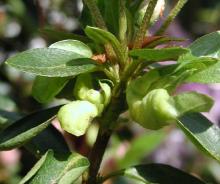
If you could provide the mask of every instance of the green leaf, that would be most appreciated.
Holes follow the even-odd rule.
[[[32,95],[38,102],[42,103],[46,103],[52,100],[65,86],[69,80],[69,78],[65,77],[59,78],[61,77],[47,77],[37,76],[34,81],[32,89]]]
[[[48,155],[49,151],[45,153],[38,161],[34,166],[27,174],[19,183],[20,184],[24,184],[26,183],[34,176],[44,163]]]
[[[190,140],[202,151],[211,157],[218,161],[220,161],[220,130],[217,126],[210,122],[207,118],[202,115],[198,113],[192,113],[194,114],[189,114],[182,117],[176,122]]]
[[[86,58],[91,58],[93,54],[90,48],[85,44],[77,40],[72,40],[68,39],[70,40],[64,40],[54,43],[48,47],[51,48],[55,48],[64,50],[73,52],[80,55],[85,57]]]
[[[197,57],[193,56],[190,52],[190,54],[186,54],[182,56],[178,59],[178,66],[175,70],[175,72],[183,70],[187,70],[191,69],[195,72],[198,72],[204,70],[213,65],[217,63],[218,61],[217,59],[210,57]]]
[[[85,30],[86,35],[97,43],[105,45],[106,44],[111,44],[116,54],[121,58],[125,57],[123,55],[122,47],[120,43],[116,37],[111,33],[107,31],[94,27],[87,26]]]
[[[191,175],[176,168],[163,164],[147,164],[145,165],[140,165],[116,172],[116,174],[112,174],[112,176],[119,176],[121,175],[146,184],[154,183],[161,184],[204,184],[206,183]],[[110,174],[108,178],[110,178]]]
[[[206,35],[196,40],[189,48],[194,56],[201,57],[211,57],[216,59],[219,61],[220,59],[220,31],[218,31]],[[207,83],[219,83],[220,81],[219,69],[220,67],[220,61],[212,66],[208,68],[207,69],[190,76],[187,80],[187,82]]]
[[[186,93],[181,93],[173,97],[173,98],[175,102],[175,107],[180,115],[183,115],[184,113],[195,112],[208,112],[211,108],[213,105],[213,100],[209,96],[202,94],[200,94],[196,92],[184,92]]]
[[[60,49],[50,48],[43,48],[39,49],[34,49],[23,52],[16,55],[10,58],[6,61],[7,64],[20,70],[26,72],[42,76],[53,77],[60,77],[75,76],[82,73],[92,72],[98,69],[97,64],[91,59],[83,57],[85,56],[80,55],[77,53]]]
[[[189,47],[190,50],[193,55],[199,57],[203,56],[207,56],[215,58],[220,59],[220,31],[218,31],[206,35],[202,37],[201,37],[192,43]]]
[[[24,147],[38,157],[43,155],[44,154],[50,149],[54,150],[57,153],[64,153],[69,152],[69,149],[66,143],[66,142],[61,134],[53,125],[50,125],[35,137],[24,145]],[[17,113],[4,111],[0,110],[0,131],[2,131],[2,129],[4,129],[17,121],[21,117]],[[1,120],[5,120],[4,122],[2,121]]]
[[[52,125],[49,125],[49,126],[35,137],[30,141],[23,146],[37,157],[41,156],[47,152],[50,149],[57,153],[65,153],[69,152],[69,149],[67,144],[64,138],[60,132]]]
[[[73,183],[86,171],[89,166],[89,162],[88,162],[87,158],[75,153],[62,154],[62,155],[55,153],[52,150],[48,151],[48,152],[43,160],[44,161],[40,160],[40,165],[38,162],[35,166],[20,183],[21,184],[27,183],[31,184],[46,183],[69,184]]]
[[[118,35],[119,31],[119,21],[118,23],[119,17],[119,0],[115,0],[107,1],[105,0],[104,2],[105,10],[104,15],[104,19],[107,25],[109,31],[115,35]]]
[[[172,60],[177,60],[179,56],[180,56],[188,52],[189,52],[189,50],[185,48],[177,47],[173,47],[171,48],[153,49],[135,49],[130,51],[129,54],[130,56],[140,58],[138,59],[143,59],[147,61],[152,62]]]
[[[148,133],[141,136],[137,138],[130,144],[130,148],[122,159],[120,160],[118,165],[125,168],[138,163],[143,158],[151,153],[161,144],[165,137],[165,136],[164,132],[158,131],[150,134]]]
[[[48,28],[42,28],[44,29],[40,29],[40,33],[45,36],[52,41],[58,41],[62,40],[71,39],[82,41],[82,42],[87,43],[91,42],[91,40],[85,36],[80,35],[72,33],[65,32],[52,29]]]
[[[38,134],[48,127],[54,117],[54,116],[58,111],[60,107],[61,106],[59,106],[48,109],[39,111],[29,115],[15,122],[10,126],[6,128],[3,132],[0,132],[0,150],[8,150],[13,148],[18,147],[23,145],[29,141]]]

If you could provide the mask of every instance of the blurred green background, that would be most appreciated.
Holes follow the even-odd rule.
[[[4,65],[3,62],[10,56],[16,53],[27,49],[45,47],[54,42],[60,40],[70,38],[70,35],[63,33],[64,32],[83,34],[78,21],[82,7],[82,2],[79,0],[0,0],[0,114],[9,111],[14,113],[15,119],[17,115],[26,114],[42,108],[42,105],[36,102],[31,96],[31,87],[34,76],[17,71]],[[153,162],[166,163],[184,170],[200,177],[209,182],[215,184],[220,183],[220,165],[214,161],[206,157],[196,150],[194,146],[186,140],[183,134],[174,127],[170,127],[162,131],[154,132],[144,130],[139,126],[128,121],[126,113],[120,119],[123,123],[111,140],[110,145],[106,153],[102,168],[105,174],[118,168],[122,168],[140,163],[148,163]],[[175,36],[187,38],[186,44],[200,36],[220,29],[220,0],[190,0],[175,21],[168,30],[168,34]],[[23,175],[32,167],[36,160],[33,155],[22,148],[6,152],[0,152],[0,184],[16,184]],[[97,130],[97,126],[93,125],[89,130],[86,136],[77,140],[73,137],[69,137],[74,141],[72,147],[79,152],[86,154],[93,143]],[[206,87],[207,92],[214,94],[215,99],[220,102],[219,85]],[[106,183],[125,184],[130,182],[122,178],[113,180]],[[219,123],[218,111],[208,115]],[[0,115],[0,130],[6,122],[4,116]],[[176,1],[167,0],[171,8]],[[46,104],[46,106],[50,106],[56,103],[60,103],[59,99],[51,104]],[[82,146],[84,142],[88,143],[86,148]],[[60,31],[55,34],[52,30]],[[167,16],[165,11],[163,16]]]

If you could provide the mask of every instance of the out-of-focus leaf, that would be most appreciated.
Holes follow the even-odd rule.
[[[4,110],[0,110],[0,131],[1,131],[12,124],[14,122],[20,118],[20,117],[17,113],[5,111]]]
[[[40,29],[40,33],[45,36],[52,41],[58,41],[62,40],[71,39],[82,41],[82,42],[87,43],[91,42],[91,41],[88,37],[79,35],[77,34],[71,33],[60,31],[55,30],[48,28],[43,28],[45,29]]]
[[[121,1],[117,0],[112,0],[110,1],[104,1],[105,10],[104,13],[104,18],[105,20],[109,31],[113,33],[114,35],[118,35],[119,29],[119,10],[120,12],[119,7],[119,2]]]
[[[173,97],[173,98],[175,102],[175,107],[180,115],[181,115],[187,112],[187,113],[192,112],[208,112],[211,108],[213,104],[213,100],[209,96],[202,94],[201,94],[194,92],[184,92],[186,93],[181,93]]]
[[[49,77],[37,76],[35,79],[32,89],[32,94],[33,96],[37,101],[41,103],[45,103],[51,101],[65,86],[69,79],[68,77],[61,77],[63,78],[57,77]]]
[[[219,127],[218,127],[212,123],[206,118],[202,115],[198,113],[192,113],[194,114],[189,114],[182,117],[176,122],[190,140],[203,152],[218,161],[220,161],[220,131]]]
[[[119,174],[111,175],[114,176],[118,176],[122,175],[131,179],[136,180],[144,184],[156,183],[161,184],[204,184],[206,183],[193,176],[176,168],[163,164],[147,164],[145,165],[140,165],[136,166],[117,172]]]
[[[83,56],[73,52],[60,49],[50,48],[41,48],[39,49],[34,49],[22,52],[10,58],[6,61],[7,64],[18,69],[22,71],[31,73],[42,76],[53,77],[60,77],[75,76],[82,73],[92,72],[98,69],[97,67],[97,63],[95,63],[92,59],[86,58]]]
[[[16,105],[11,99],[4,95],[0,95],[0,108],[1,110],[10,111],[14,111],[16,109]]]
[[[158,61],[176,60],[178,59],[178,57],[189,52],[189,50],[185,48],[177,47],[173,47],[171,48],[153,49],[135,49],[130,51],[129,54],[130,56],[140,58],[138,59],[143,59],[150,62],[155,61],[155,62]]]
[[[165,137],[165,136],[164,132],[158,131],[154,133],[145,134],[137,138],[130,144],[130,148],[122,159],[120,160],[118,165],[122,168],[130,167],[132,165],[138,164],[141,159],[151,153],[161,144]]]
[[[88,162],[87,158],[75,153],[61,154],[62,155],[52,152],[54,151],[50,150],[46,153],[46,155],[42,162],[42,160],[40,160],[40,165],[38,162],[35,166],[20,183],[21,184],[27,183],[32,184],[48,183],[67,184],[71,184],[78,180],[79,177],[86,171],[89,166],[89,162]]]
[[[32,139],[34,137],[41,132],[46,128],[47,128],[58,111],[60,107],[61,106],[59,106],[48,109],[39,111],[29,115],[15,122],[10,126],[5,129],[4,131],[0,132],[0,150],[8,150],[17,147],[21,146]]]

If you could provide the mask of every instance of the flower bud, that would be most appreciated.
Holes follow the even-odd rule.
[[[129,97],[127,94],[127,100],[129,108],[130,116],[131,114],[132,119],[144,127],[149,129],[153,129],[154,130],[159,129],[168,124],[170,120],[175,120],[178,115],[178,111],[176,110],[173,98],[168,94],[167,90],[163,89],[155,89],[145,94],[147,95],[142,98],[139,97],[141,96],[136,96],[134,93],[133,97],[130,93]]]
[[[76,136],[80,136],[84,134],[92,121],[98,114],[98,110],[96,106],[93,104],[87,101],[81,101],[77,100],[79,101],[74,101],[61,107],[58,113],[58,119],[60,123],[62,128],[66,131]]]
[[[86,100],[90,102],[95,105],[98,109],[99,115],[101,114],[105,106],[109,103],[111,95],[111,90],[110,86],[106,83],[99,82],[100,89],[98,90],[93,89],[92,78],[90,74],[83,74],[79,76],[78,75],[74,90],[74,94],[78,100]]]

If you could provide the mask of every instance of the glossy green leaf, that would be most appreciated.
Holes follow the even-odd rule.
[[[73,52],[82,56],[86,58],[91,58],[93,54],[90,48],[85,44],[77,40],[72,40],[68,39],[70,40],[64,40],[54,43],[53,44],[49,46],[49,48],[53,48],[60,49]]]
[[[34,137],[41,132],[50,125],[51,121],[59,110],[60,106],[58,106],[52,108],[36,112],[25,117],[15,122],[10,126],[5,129],[4,131],[0,132],[0,150],[7,150],[24,145],[26,143],[29,141]]]
[[[22,179],[25,181],[21,181],[20,184],[28,183],[31,184],[48,183],[67,184],[71,184],[78,180],[79,177],[86,171],[89,166],[89,162],[88,162],[87,158],[75,153],[62,154],[62,155],[55,153],[51,150],[46,153],[46,155],[42,162],[42,160],[40,160],[40,165],[39,163],[27,174],[26,178]]]
[[[66,51],[61,49],[49,48],[42,48],[40,49],[34,49],[23,52],[16,55],[10,58],[6,61],[7,64],[20,70],[26,72],[42,76],[53,77],[61,77],[74,76],[83,73],[91,72],[97,70],[97,64],[92,60],[76,53],[70,51]]]
[[[189,50],[185,48],[177,47],[173,47],[171,48],[153,49],[135,49],[130,51],[129,54],[130,56],[145,60],[151,62],[172,60],[177,60],[179,56],[180,56],[188,52],[189,52]]]
[[[38,157],[43,155],[44,154],[50,149],[54,150],[57,153],[64,153],[69,152],[69,149],[67,144],[62,135],[53,125],[50,125],[40,133],[25,144],[24,143],[24,147]],[[20,115],[16,113],[12,112],[9,112],[0,110],[0,130],[1,132],[3,128],[4,129],[14,123],[16,123],[17,120],[20,119]]]
[[[157,132],[144,134],[135,139],[131,142],[130,147],[124,157],[119,161],[118,165],[122,168],[130,167],[132,165],[138,164],[141,160],[141,159],[145,157],[151,153],[161,144],[165,137],[165,136],[164,132],[158,131]]]
[[[175,107],[180,115],[185,114],[183,113],[196,112],[208,112],[211,108],[213,105],[213,100],[209,96],[202,94],[200,94],[196,92],[184,92],[186,93],[181,93],[173,97],[173,98],[175,102]]]
[[[194,56],[201,57],[211,57],[216,59],[219,61],[220,59],[220,31],[218,31],[206,35],[198,39],[194,42],[190,46],[189,48]],[[207,69],[190,76],[187,80],[188,82],[207,83],[219,83],[220,81],[220,71],[219,73],[220,67],[220,61],[212,66],[208,68]]]
[[[32,95],[38,102],[42,103],[46,103],[50,101],[64,88],[66,84],[69,80],[69,78],[65,77],[59,78],[61,77],[49,77],[37,76],[34,81],[32,89]]]
[[[182,117],[176,122],[190,140],[202,151],[211,157],[218,161],[220,161],[220,128],[215,125],[208,120],[207,118],[202,115],[198,113],[192,113],[194,114],[189,114]]]
[[[62,40],[71,39],[82,41],[82,42],[87,43],[91,42],[91,41],[88,37],[72,33],[60,31],[48,28],[42,28],[44,29],[40,29],[40,33],[45,36],[50,40],[55,42],[58,41]]]
[[[148,164],[144,165],[140,165],[136,166],[123,170],[119,171],[114,174],[112,174],[112,177],[119,176],[124,176],[144,184],[178,184],[204,184],[206,183],[202,181],[197,178],[196,177],[189,174],[176,168],[163,164]],[[111,173],[110,176],[106,178],[111,178]]]

